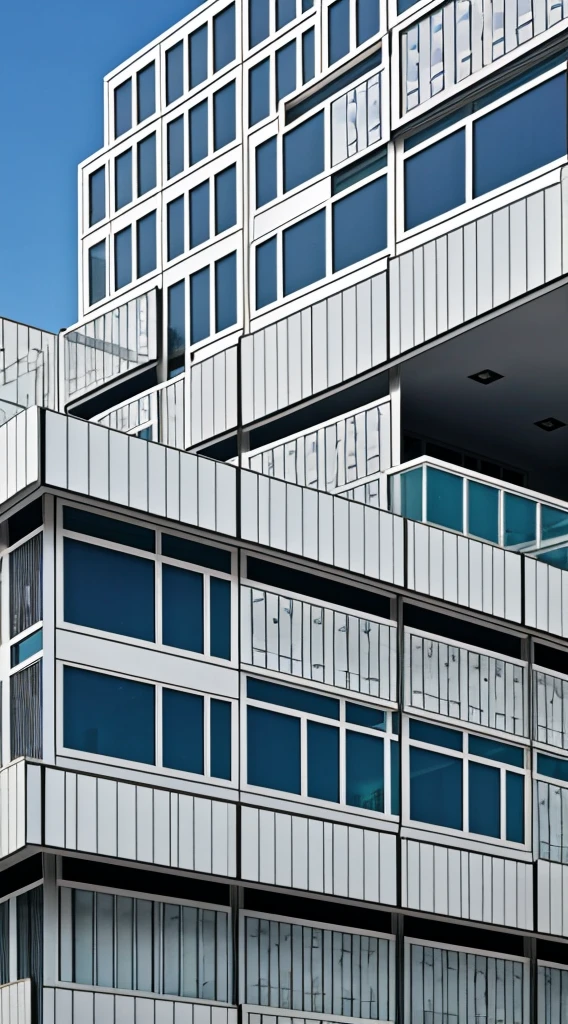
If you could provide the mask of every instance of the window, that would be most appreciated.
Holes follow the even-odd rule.
[[[204,632],[203,613],[204,587],[202,574],[181,567],[165,564],[162,570],[162,606],[163,618],[162,637],[165,645],[204,654]]]
[[[63,512],[63,525],[65,530],[72,531],[114,543],[121,544],[143,551],[155,552],[155,535],[154,531],[123,520],[97,514],[70,506],[65,506]]]
[[[387,177],[383,176],[334,202],[332,210],[333,242],[333,272],[338,271],[369,257],[386,248],[387,242]]]
[[[461,129],[405,160],[404,186],[405,190],[405,229],[408,230],[443,214],[465,202],[465,131]]]
[[[296,18],[296,0],[276,0],[276,25],[277,31]]]
[[[137,155],[138,191],[138,198],[156,187],[156,134],[153,133],[138,144]]]
[[[291,42],[276,51],[276,99],[277,105],[285,96],[296,90],[296,44],[293,39]]]
[[[106,244],[104,240],[89,248],[88,253],[89,300],[90,305],[100,301],[106,296]]]
[[[357,46],[360,46],[374,35],[379,32],[380,24],[379,0],[357,0],[356,7],[356,24]]]
[[[337,0],[328,7],[328,63],[332,65],[342,58],[349,52],[350,26],[350,8],[349,0]]]
[[[443,527],[461,532],[463,528],[463,478],[432,467],[427,467],[427,520]]]
[[[234,325],[237,321],[236,267],[236,253],[232,253],[215,262],[215,307],[216,323],[215,328],[217,332],[223,331]]]
[[[236,91],[235,82],[233,81],[215,93],[213,97],[214,125],[214,150],[217,151],[235,140],[236,136]]]
[[[115,158],[115,210],[118,210],[132,202],[132,150],[130,149]]]
[[[189,77],[190,89],[192,89],[206,80],[208,76],[208,25],[204,25],[189,36]]]
[[[190,276],[190,344],[196,344],[209,336],[210,332],[210,280],[209,267],[206,267]]]
[[[410,719],[409,727],[410,820],[518,844],[525,843],[525,756],[522,748],[491,737],[483,737],[421,721]]]
[[[156,213],[153,212],[138,220],[136,225],[137,233],[137,276],[141,277],[156,270],[157,261],[156,246]]]
[[[256,265],[256,308],[259,309],[277,300],[277,259],[276,238],[272,238],[256,247],[255,255]]]
[[[235,60],[235,6],[232,4],[213,18],[213,28],[214,72],[217,72],[228,64]]]
[[[504,492],[504,545],[508,547],[521,547],[536,541],[536,502],[515,494]]]
[[[183,42],[182,40],[166,52],[166,105],[170,104],[183,95],[184,89],[183,58]]]
[[[96,171],[89,175],[89,226],[92,226],[105,218],[106,212],[105,166],[103,166]]]
[[[137,73],[137,122],[141,122],[155,113],[156,106],[155,99],[155,64],[153,62]]]
[[[169,179],[181,173],[184,169],[184,120],[182,115],[174,120],[168,123],[167,130],[167,171]]]
[[[209,227],[209,181],[205,181],[190,191],[189,196],[190,236],[190,248],[193,248],[203,243],[209,239],[210,232]]]
[[[284,191],[288,191],[323,172],[325,167],[324,150],[324,113],[320,112],[286,133],[283,139]]]
[[[249,71],[249,126],[252,126],[269,116],[270,112],[270,61],[268,57]]]
[[[66,748],[124,760],[153,764],[155,760],[155,686],[148,684],[69,666],[65,666],[63,688],[63,743]]]
[[[185,361],[185,282],[181,280],[168,288],[168,328],[167,333],[168,355],[168,377],[180,372],[184,369]]]
[[[323,210],[298,222],[283,232],[284,295],[287,295],[307,286],[324,277],[326,272],[325,247],[326,221]]]
[[[163,766],[173,770],[231,780],[231,706],[229,702],[182,691],[162,688],[162,732]],[[205,723],[208,723],[210,736],[206,746],[204,741]],[[206,749],[210,764],[206,765]]]
[[[305,84],[315,77],[315,33],[313,28],[302,34],[302,83]]]
[[[398,742],[391,713],[382,709],[357,704],[270,682],[249,678],[247,682],[247,783],[252,785],[355,807],[372,812],[392,814],[398,806],[398,774],[390,765],[398,760]]]
[[[10,667],[14,668],[43,651],[43,632],[41,628],[13,644],[10,649]]]
[[[129,284],[132,279],[132,235],[131,226],[127,227],[115,235],[115,289],[119,289]]]
[[[497,544],[499,540],[499,492],[496,488],[469,480],[468,485],[468,532],[474,536]]]
[[[270,32],[270,0],[249,0],[249,47],[252,48],[269,36]]]
[[[154,565],[152,560],[119,550],[85,542],[66,536],[64,542],[64,621],[90,628],[132,637],[151,642],[155,641],[154,580]],[[90,580],[89,588],[84,586],[85,578]]]
[[[236,165],[233,165],[218,173],[215,177],[215,230],[217,234],[224,232],[235,225],[237,221],[236,200]]]
[[[183,195],[167,204],[167,248],[168,260],[171,260],[183,254],[185,247],[185,231],[184,227],[185,209],[185,201]]]
[[[188,115],[189,123],[189,160],[190,166],[207,157],[208,153],[208,102],[206,99],[190,110]]]
[[[131,129],[132,125],[132,81],[129,79],[115,89],[114,96],[115,139],[119,137]]]
[[[255,153],[256,199],[256,208],[260,207],[276,198],[277,194],[277,139],[274,137],[257,146]]]

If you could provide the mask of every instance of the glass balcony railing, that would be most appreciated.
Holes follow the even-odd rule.
[[[568,503],[550,503],[544,497],[521,487],[497,485],[493,479],[473,472],[459,471],[438,460],[422,457],[389,474],[389,501],[391,510],[407,518],[437,526],[516,551],[522,551],[563,569],[568,569]]]

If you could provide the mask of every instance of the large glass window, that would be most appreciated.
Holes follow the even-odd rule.
[[[139,197],[156,187],[156,134],[154,132],[138,144],[137,155],[138,193]]]
[[[213,94],[214,123],[213,130],[214,138],[214,150],[217,151],[235,140],[236,136],[236,89],[235,82],[231,82]]]
[[[183,95],[184,89],[184,80],[183,69],[184,51],[183,42],[182,40],[166,52],[166,105],[170,104]]]
[[[156,214],[154,211],[138,220],[136,225],[137,233],[137,276],[141,277],[156,270],[157,261],[156,242]]]
[[[206,99],[190,110],[188,115],[189,127],[189,159],[190,167],[208,156],[208,102]]]
[[[190,343],[194,344],[207,338],[210,333],[210,274],[208,266],[190,276]]]
[[[137,119],[138,123],[153,115],[156,109],[155,92],[155,63],[153,62],[139,71],[137,75]]]
[[[270,115],[270,59],[267,58],[249,70],[249,126],[252,126]]]
[[[189,77],[190,89],[192,89],[206,80],[208,76],[208,29],[207,25],[203,25],[189,36]]]
[[[255,254],[256,284],[256,308],[259,309],[268,304],[276,301],[277,297],[277,245],[276,238],[272,238],[257,246]]]
[[[296,0],[276,0],[276,25],[277,31],[296,18]]]
[[[234,325],[237,321],[237,295],[236,272],[237,266],[236,253],[232,253],[215,262],[215,313],[216,321],[215,328],[217,332],[223,331]]]
[[[64,747],[114,758],[151,764],[155,762],[155,687],[148,684],[65,665],[63,688],[63,719]]]
[[[497,544],[499,540],[499,489],[471,480],[468,483],[468,534]]]
[[[162,698],[163,760],[164,767],[196,774],[204,775],[204,698],[199,695],[164,688]]]
[[[256,208],[260,207],[276,198],[277,194],[277,140],[275,136],[256,147],[255,154],[256,198]]]
[[[130,149],[119,155],[115,160],[115,209],[118,210],[132,202],[132,150]]]
[[[232,4],[213,18],[214,72],[218,71],[235,60],[235,6]]]
[[[463,477],[432,467],[427,467],[427,518],[428,522],[457,531],[463,531]]]
[[[290,294],[325,277],[326,269],[325,236],[326,232],[325,213],[323,210],[298,222],[283,232],[284,295]]]
[[[105,166],[103,166],[89,176],[89,226],[92,226],[105,218],[106,214]]]
[[[283,140],[284,184],[284,191],[288,191],[323,172],[325,168],[324,145],[324,113],[320,112],[285,134]]]
[[[88,255],[89,297],[89,302],[91,305],[102,300],[106,294],[106,243],[104,240],[89,248]]]
[[[162,613],[163,617],[162,636],[164,644],[182,649],[199,653],[204,653],[204,630],[203,615],[204,593],[203,577],[201,573],[166,564],[162,568]]]
[[[154,611],[154,561],[121,551],[94,545],[66,537],[64,541],[64,615],[65,621],[91,628],[151,641],[155,640]],[[89,586],[84,585],[88,578]]]
[[[357,46],[361,45],[370,38],[379,32],[380,24],[380,0],[357,0],[356,9],[356,24]]]
[[[465,202],[465,130],[461,129],[417,153],[405,161],[405,226],[407,230],[443,214]]]
[[[534,543],[536,539],[536,502],[516,494],[504,492],[504,546],[509,547],[518,547],[529,544]]]
[[[210,233],[209,220],[210,222],[210,211],[209,182],[208,180],[193,188],[189,193],[190,240],[190,248],[193,248],[203,243],[209,239]]]
[[[315,77],[315,33],[313,28],[302,34],[302,83],[305,84],[310,81]]]
[[[383,176],[352,192],[343,198],[335,201],[333,205],[332,221],[333,229],[333,271],[335,272],[369,257],[386,248],[387,242],[387,177]]]
[[[130,283],[132,279],[132,231],[130,226],[115,234],[115,289],[119,289]]]
[[[182,115],[167,124],[167,173],[169,179],[181,173],[184,169],[184,120]]]
[[[286,96],[296,90],[296,42],[293,40],[276,51],[276,102],[279,103]]]
[[[224,232],[235,225],[237,220],[236,203],[236,166],[233,165],[215,175],[215,230],[217,234]]]
[[[168,370],[169,376],[184,369],[185,361],[185,335],[186,331],[185,310],[185,281],[182,280],[169,287],[167,295],[168,309],[168,325],[167,334],[168,356]]]
[[[248,0],[249,4],[249,47],[252,48],[262,41],[267,38],[270,32],[270,0]]]
[[[167,204],[167,259],[171,260],[183,254],[185,247],[185,228],[184,224],[185,212],[185,201],[183,195]]]
[[[343,57],[349,52],[350,44],[350,5],[349,0],[337,0],[328,7],[328,63],[332,65]]]
[[[115,89],[114,96],[115,139],[131,129],[132,125],[132,81],[129,79]]]

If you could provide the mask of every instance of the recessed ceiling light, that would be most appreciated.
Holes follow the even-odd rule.
[[[567,424],[553,417],[548,417],[539,421],[536,421],[534,425],[547,432],[551,432],[563,427]]]
[[[503,375],[489,369],[485,369],[469,376],[469,378],[481,384],[486,385],[490,384],[498,380],[503,378]]]

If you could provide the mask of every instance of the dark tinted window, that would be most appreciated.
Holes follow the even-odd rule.
[[[296,17],[296,0],[276,0],[276,28],[279,29],[283,27]]]
[[[115,138],[117,138],[132,128],[132,85],[131,78],[115,89],[114,96],[115,130]]]
[[[141,122],[155,113],[156,106],[155,101],[155,64],[153,62],[137,73],[137,121]]]
[[[156,213],[153,212],[137,221],[137,276],[141,277],[155,270],[156,266]]]
[[[152,685],[68,666],[64,667],[64,696],[63,700],[64,742],[65,747],[105,756],[151,764],[155,762],[155,689]]]
[[[328,61],[330,65],[336,62],[348,53],[350,48],[349,37],[349,0],[337,0],[328,9]]]
[[[185,248],[185,232],[184,228],[185,206],[184,197],[183,195],[167,204],[167,246],[168,260],[172,260],[183,253]]]
[[[248,677],[247,682],[247,696],[251,699],[332,719],[338,721],[340,717],[340,705],[337,699],[318,695],[313,692]]]
[[[115,236],[115,289],[119,289],[130,283],[132,279],[132,234],[130,225],[128,227],[119,232]]]
[[[219,579],[215,577],[210,577],[210,652],[211,656],[229,660],[231,656],[231,589],[229,581]]]
[[[106,212],[105,179],[105,168],[101,167],[89,176],[89,227],[105,218]]]
[[[197,246],[208,240],[210,235],[209,224],[210,213],[209,198],[209,181],[205,181],[190,191],[189,196],[190,240],[190,248]]]
[[[224,330],[233,325],[237,322],[236,266],[236,253],[232,253],[215,262],[215,293],[216,327],[217,332]]]
[[[458,758],[425,749],[412,747],[409,752],[410,770],[410,816],[413,821],[420,821],[445,828],[461,830],[463,826],[463,762]]]
[[[88,257],[89,285],[89,301],[91,305],[103,299],[106,294],[106,244],[104,240],[89,248]]]
[[[309,721],[307,725],[307,788],[309,797],[336,802],[339,800],[339,729],[322,723]]]
[[[301,785],[300,739],[300,719],[295,717],[255,707],[247,707],[247,782],[252,785],[299,794]]]
[[[124,153],[117,157],[115,161],[115,208],[117,211],[132,201],[132,150],[130,149]]]
[[[288,191],[324,171],[324,114],[321,112],[285,134],[283,142],[284,176],[284,191]]]
[[[257,146],[255,153],[256,183],[256,208],[260,207],[276,198],[277,194],[277,139],[274,137]]]
[[[236,165],[229,167],[215,176],[215,230],[217,234],[229,229],[236,224],[237,217],[236,210]]]
[[[162,694],[163,764],[167,768],[199,774],[204,774],[203,696],[164,688]]]
[[[168,123],[167,130],[167,169],[168,179],[182,172],[184,168],[184,118],[181,116]]]
[[[183,95],[184,90],[183,73],[183,41],[180,42],[168,50],[166,54],[166,104],[170,104]]]
[[[190,89],[200,84],[206,80],[208,75],[207,59],[208,49],[208,34],[207,25],[204,25],[189,36],[189,75]]]
[[[270,61],[268,58],[263,61],[251,69],[249,73],[249,126],[252,126],[270,115]]]
[[[311,29],[302,35],[302,82],[305,84],[315,77],[315,36],[314,29]]]
[[[235,9],[234,4],[232,4],[213,18],[214,66],[215,73],[228,64],[235,60]]]
[[[249,0],[249,48],[253,47],[269,36],[269,7],[271,0]]]
[[[442,214],[464,203],[465,199],[465,131],[462,129],[405,160],[405,226],[407,230]]]
[[[194,344],[208,337],[210,333],[210,280],[209,267],[206,267],[190,276],[190,343]]]
[[[188,539],[168,534],[162,534],[162,554],[166,556],[229,574],[231,573],[231,552]]]
[[[183,368],[185,357],[185,281],[180,281],[168,288],[168,330],[167,334],[168,352],[168,363],[170,370]]]
[[[290,93],[296,89],[296,44],[294,40],[285,46],[276,51],[276,93],[277,103]]]
[[[283,238],[284,294],[288,294],[305,287],[324,277],[326,272],[325,257],[325,211],[321,211],[301,221],[284,231]]]
[[[215,93],[213,98],[214,114],[214,149],[217,150],[233,141],[236,136],[236,93],[235,82],[232,82]]]
[[[154,613],[154,561],[112,549],[108,549],[65,537],[64,542],[64,616],[66,621],[82,626],[153,642],[155,638]],[[89,579],[89,587],[85,586],[85,579]]]
[[[70,506],[65,506],[63,512],[63,521],[64,529],[136,548],[149,552],[155,552],[155,531],[131,523],[124,520],[103,516]]]
[[[333,271],[335,272],[366,258],[386,248],[387,240],[387,177],[383,176],[344,197],[333,204]]]
[[[227,701],[212,699],[210,703],[211,763],[211,775],[216,778],[231,779],[231,705]]]
[[[162,635],[164,644],[192,652],[203,653],[204,648],[203,609],[203,574],[164,563],[162,570]]]
[[[190,110],[188,115],[189,127],[189,163],[192,165],[205,158],[208,154],[208,102],[205,100]]]
[[[153,133],[138,144],[138,195],[139,197],[156,187],[156,134]]]
[[[371,37],[379,32],[380,23],[379,14],[379,0],[357,0],[356,15],[357,47],[359,46]]]
[[[256,308],[258,309],[277,300],[277,243],[276,238],[272,238],[256,247]]]

